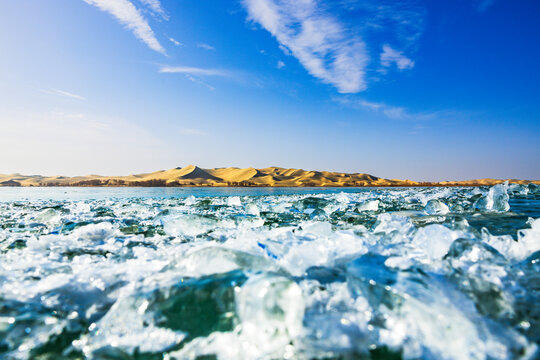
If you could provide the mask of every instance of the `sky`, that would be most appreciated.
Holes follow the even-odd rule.
[[[195,164],[203,168],[279,166],[315,170],[370,173],[375,176],[426,181],[496,178],[540,179],[540,3],[536,0],[227,0],[0,0],[0,173],[55,175],[127,175]]]

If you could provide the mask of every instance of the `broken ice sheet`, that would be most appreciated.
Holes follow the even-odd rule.
[[[254,189],[154,190],[142,197],[145,190],[128,188],[122,197],[108,189],[79,190],[76,200],[52,188],[47,197],[3,201],[0,188],[0,357],[8,359],[45,358],[162,358],[195,359],[207,356],[222,359],[306,359],[399,357],[409,359],[538,359],[540,282],[540,203],[538,186],[502,184],[490,188],[314,189]]]

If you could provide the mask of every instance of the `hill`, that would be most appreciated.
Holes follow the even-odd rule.
[[[420,182],[408,180],[386,179],[363,173],[345,173],[322,171],[308,171],[301,169],[289,169],[277,167],[270,167],[261,169],[249,168],[223,168],[203,169],[193,165],[149,173],[125,176],[104,176],[94,175],[70,177],[58,176],[23,175],[19,174],[0,175],[0,186],[144,186],[148,187],[169,186],[216,186],[220,187],[233,186],[294,187],[365,187],[372,186],[381,187],[404,186],[476,186],[493,185],[506,181],[502,179],[483,179],[464,181]],[[507,179],[512,183],[518,183],[522,184],[535,183],[540,185],[540,181]]]

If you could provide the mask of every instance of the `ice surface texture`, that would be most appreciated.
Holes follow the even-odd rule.
[[[0,359],[199,359],[203,358],[234,359],[532,359],[540,357],[540,192],[537,186],[500,184],[491,188],[437,188],[318,190],[272,194],[270,189],[251,196],[224,196],[224,190],[214,189],[204,194],[185,192],[180,196],[138,197],[138,189],[130,189],[132,197],[69,200],[65,199],[4,200],[0,198]]]

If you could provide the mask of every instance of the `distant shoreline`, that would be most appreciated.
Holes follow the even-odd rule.
[[[202,169],[192,165],[181,168],[177,168],[150,173],[124,176],[103,176],[95,175],[70,177],[58,176],[23,175],[19,174],[0,175],[0,187],[145,187],[179,187],[262,188],[274,187],[279,188],[304,188],[308,187],[321,188],[362,188],[373,187],[377,188],[392,187],[468,187],[491,186],[505,182],[520,184],[532,184],[540,185],[540,180],[494,179],[489,178],[459,181],[419,182],[410,180],[386,179],[363,173],[344,173],[321,171],[309,171],[301,169],[289,169],[277,167],[272,167],[260,169],[250,168],[224,168]]]
[[[491,186],[503,183],[507,180],[503,180],[492,184],[477,183],[455,184],[443,184],[437,183],[429,184],[407,185],[374,185],[352,186],[320,185],[314,185],[310,186],[304,185],[299,186],[279,185],[257,185],[253,186],[239,185],[169,185],[163,186],[125,185],[50,185],[10,185],[0,184],[0,188],[86,188],[256,188],[340,188],[415,188],[438,187],[472,187]],[[531,184],[540,185],[540,181],[529,181],[523,182],[519,179],[518,182],[509,181],[509,184],[519,184],[524,185]]]

